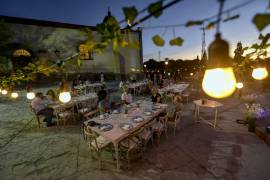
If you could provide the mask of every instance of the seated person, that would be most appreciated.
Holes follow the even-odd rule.
[[[56,95],[54,91],[51,89],[47,91],[46,96],[49,102],[54,102],[58,100]]]
[[[98,97],[98,101],[101,101],[106,99],[107,95],[107,91],[105,89],[105,85],[103,85],[101,86],[101,90],[99,90],[97,94]]]
[[[175,107],[175,111],[181,111],[183,107],[182,100],[181,96],[177,95],[176,95],[173,100],[173,103]]]
[[[153,103],[161,103],[161,95],[159,94],[157,89],[155,88],[152,89],[152,94],[151,98]]]
[[[123,104],[131,104],[132,102],[132,96],[129,92],[128,88],[124,88],[124,92],[122,93],[121,98]]]
[[[97,94],[98,98],[98,107],[100,112],[103,113],[107,112],[109,111],[109,107],[108,98],[107,91],[105,89],[105,85],[103,85],[102,84],[101,89]]]
[[[47,123],[47,126],[51,126],[56,124],[54,123],[52,123],[53,113],[53,109],[47,107],[48,100],[47,100],[46,96],[43,95],[43,93],[39,92],[35,95],[37,96],[32,100],[31,105],[31,106],[34,110],[37,115],[40,115],[45,116],[45,119]]]

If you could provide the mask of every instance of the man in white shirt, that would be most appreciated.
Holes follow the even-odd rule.
[[[53,109],[47,107],[48,99],[43,95],[44,94],[40,92],[36,94],[36,97],[32,100],[31,105],[31,106],[34,110],[37,115],[41,115],[46,117],[47,126],[51,126],[56,124],[52,123],[53,113]]]

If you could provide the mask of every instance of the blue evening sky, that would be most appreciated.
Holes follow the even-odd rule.
[[[110,7],[112,14],[119,20],[123,20],[122,6],[128,6],[135,5],[138,9],[142,9],[155,0],[0,0],[0,15],[12,16],[36,19],[86,25],[95,25],[102,21],[107,12],[107,8]],[[201,53],[201,45],[202,33],[198,26],[187,28],[183,27],[175,28],[175,36],[181,36],[185,41],[182,47],[171,47],[168,42],[173,38],[172,28],[168,28],[163,38],[167,41],[164,47],[156,47],[152,42],[151,37],[156,34],[163,35],[166,29],[159,29],[143,30],[143,49],[144,59],[153,58],[158,58],[158,52],[161,51],[161,60],[166,57],[172,58],[193,59]],[[249,45],[256,42],[259,33],[251,21],[254,14],[261,12],[265,12],[269,1],[267,0],[255,0],[254,2],[242,8],[232,12],[231,15],[240,13],[240,19],[221,24],[221,30],[223,37],[229,41],[231,45],[231,54],[238,41],[242,42],[243,46]],[[217,14],[218,8],[217,0],[185,0],[164,11],[162,16],[157,19],[152,18],[142,24],[148,26],[185,23],[189,20],[197,20]],[[229,8],[233,6],[248,1],[246,0],[227,0],[225,3],[225,9]],[[215,29],[206,31],[206,41],[207,47],[214,37]],[[263,31],[264,34],[270,31],[270,26]],[[166,0],[165,3],[167,3],[171,0]]]

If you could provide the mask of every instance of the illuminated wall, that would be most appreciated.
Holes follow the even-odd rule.
[[[65,59],[70,57],[78,53],[80,44],[84,42],[87,38],[79,31],[80,26],[74,25],[75,28],[67,27],[60,27],[64,24],[61,24],[56,26],[54,25],[58,23],[53,23],[53,26],[47,25],[51,22],[43,21],[39,21],[39,24],[31,23],[11,22],[7,22],[7,23],[14,34],[14,39],[13,37],[12,43],[21,45],[31,50],[35,56],[45,58],[52,61],[56,61],[60,59]],[[133,31],[130,35],[131,41],[137,41],[140,46],[139,48],[120,48],[119,53],[114,53],[111,46],[108,47],[103,54],[99,54],[94,52],[91,55],[91,60],[82,60],[82,65],[79,69],[75,64],[68,64],[68,68],[67,68],[70,73],[88,72],[98,73],[101,72],[111,72],[121,74],[125,74],[129,73],[131,68],[142,69],[142,58],[140,38],[140,33],[137,31]],[[46,22],[46,25],[42,26],[43,22]]]

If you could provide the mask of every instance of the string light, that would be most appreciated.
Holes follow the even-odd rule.
[[[68,89],[68,88],[67,84],[65,80],[64,79],[61,83],[60,89],[61,91],[59,95],[59,98],[60,102],[65,103],[69,102],[71,99],[71,95]]]
[[[17,92],[12,92],[11,95],[12,98],[17,99],[19,96]]]
[[[241,89],[243,88],[243,83],[242,82],[238,82],[237,84],[236,82],[236,88]]]
[[[8,91],[4,89],[1,91],[2,95],[7,95]]]
[[[252,77],[257,80],[261,80],[265,79],[268,75],[268,72],[266,68],[264,67],[260,67],[253,69],[252,76]]]

